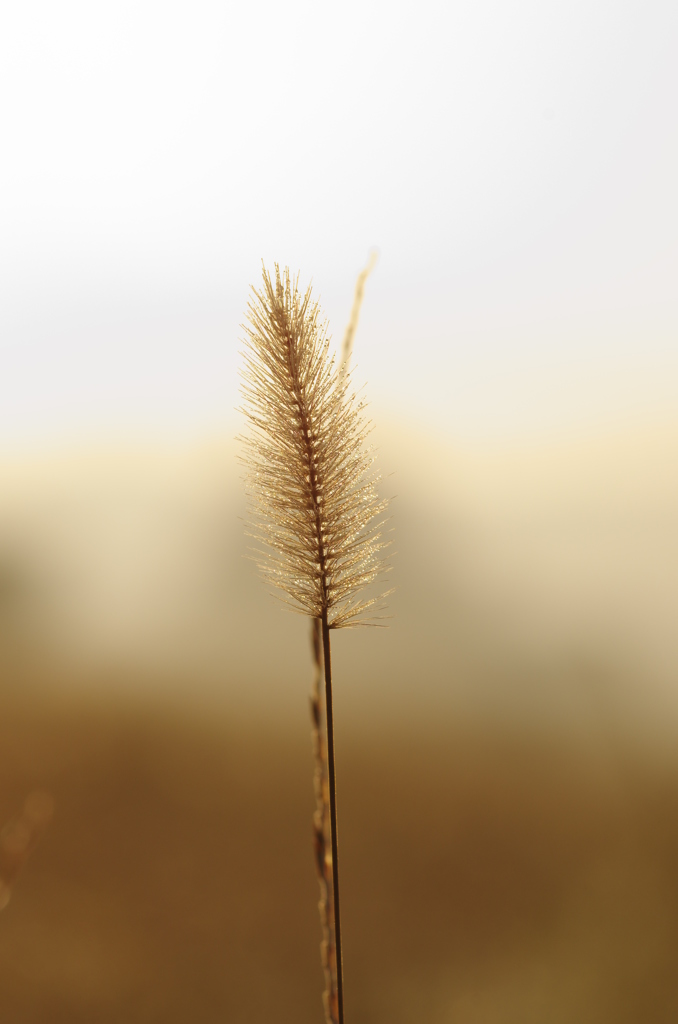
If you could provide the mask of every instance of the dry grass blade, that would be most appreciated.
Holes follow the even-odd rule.
[[[365,282],[377,263],[378,255],[377,250],[372,250],[369,256],[367,264],[358,276],[355,288],[353,305],[351,311],[349,322],[346,328],[342,344],[341,367],[341,372],[347,372],[353,347],[355,333],[357,329],[360,311],[364,295]]]

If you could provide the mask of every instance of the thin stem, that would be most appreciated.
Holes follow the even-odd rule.
[[[327,615],[327,609],[323,607],[322,620],[322,632],[325,675],[328,777],[329,787],[333,892],[338,1011],[339,1024],[344,1024],[343,999],[343,966],[340,921],[339,880],[335,766],[333,712],[329,629]]]
[[[338,1024],[336,985],[336,956],[333,925],[331,919],[330,894],[332,886],[332,868],[329,851],[329,795],[327,781],[326,740],[322,737],[321,683],[323,674],[322,636],[322,624],[320,618],[312,618],[311,639],[314,667],[310,702],[311,706],[313,750],[315,763],[314,784],[316,807],[313,818],[314,851],[320,891],[319,912],[322,932],[321,959],[325,981],[323,1000],[326,1024]]]

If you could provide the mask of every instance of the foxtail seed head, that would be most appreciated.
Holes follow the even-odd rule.
[[[351,374],[340,374],[330,353],[326,322],[321,322],[318,303],[312,303],[310,287],[302,297],[287,268],[282,275],[276,264],[274,283],[264,267],[262,291],[253,288],[246,323],[242,394],[250,431],[243,441],[249,500],[249,534],[261,545],[254,555],[262,576],[280,590],[295,609],[318,618],[325,616],[331,629],[370,621],[382,597],[364,597],[364,588],[375,581],[387,567],[384,560],[383,517],[387,504],[377,496],[373,451],[364,444],[371,428],[363,412],[364,404],[351,389]]]

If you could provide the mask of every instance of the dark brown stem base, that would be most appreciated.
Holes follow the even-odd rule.
[[[339,1024],[344,1024],[343,993],[343,968],[340,919],[339,880],[337,821],[333,709],[329,628],[326,609],[322,616],[322,636],[325,674],[326,718],[327,732],[327,751],[332,859],[332,872],[337,985],[338,1017]]]

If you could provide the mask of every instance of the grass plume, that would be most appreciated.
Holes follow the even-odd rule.
[[[324,668],[331,859],[328,866],[324,814],[324,752],[320,738],[320,697],[312,698],[318,810],[315,825],[316,858],[321,886],[321,918],[324,932],[323,961],[326,977],[325,1018],[344,1024],[343,990],[330,630],[369,621],[380,598],[364,597],[364,588],[375,581],[385,568],[382,515],[387,505],[377,495],[373,452],[365,446],[370,427],[363,413],[364,404],[352,390],[345,359],[339,371],[330,355],[326,323],[321,322],[318,303],[312,304],[310,288],[302,295],[286,268],[282,277],[276,264],[274,283],[264,267],[262,291],[254,290],[248,309],[243,372],[244,412],[250,422],[250,433],[243,439],[250,505],[250,534],[261,544],[256,557],[262,575],[283,593],[288,604],[314,619],[315,662],[320,676],[320,643]],[[330,877],[332,888],[332,914],[329,918],[327,900]]]
[[[312,304],[310,287],[302,297],[287,269],[282,277],[277,266],[275,284],[264,268],[262,292],[253,289],[246,331],[242,392],[245,400],[244,411],[252,430],[243,440],[249,497],[249,534],[261,544],[256,560],[263,577],[279,589],[294,608],[311,616],[326,619],[330,630],[367,621],[380,598],[363,596],[364,588],[375,581],[385,568],[382,515],[387,505],[377,496],[373,451],[364,445],[371,426],[363,414],[364,402],[351,391],[351,374],[341,374],[329,354],[329,339],[317,303]]]

